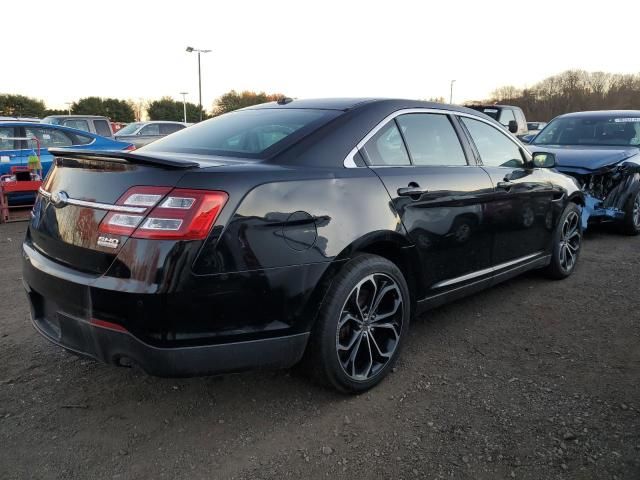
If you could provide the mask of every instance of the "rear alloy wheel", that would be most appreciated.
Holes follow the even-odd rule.
[[[364,391],[379,383],[392,367],[396,360],[409,323],[409,294],[406,282],[399,268],[387,259],[374,255],[364,254],[356,257],[347,263],[333,281],[322,308],[310,342],[307,363],[320,381],[344,392],[355,393]]]
[[[551,262],[547,269],[547,273],[553,278],[560,279],[568,277],[574,270],[579,257],[582,241],[581,211],[577,205],[570,203],[564,211],[554,233],[554,242]]]
[[[636,235],[640,234],[640,190],[632,195],[631,194],[625,206],[625,215],[621,225],[623,233],[630,235]]]

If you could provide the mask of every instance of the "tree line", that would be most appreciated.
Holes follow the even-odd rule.
[[[589,72],[581,70],[570,70],[547,78],[529,88],[520,89],[513,86],[504,86],[497,89],[492,93],[490,102],[521,106],[527,119],[533,121],[547,121],[558,115],[570,112],[590,110],[627,109],[638,109],[640,105],[640,74],[615,74],[603,72]]]
[[[182,121],[184,117],[184,110],[185,106],[182,101],[177,101],[168,96],[152,101],[138,100],[125,100],[113,98],[105,98],[93,96],[83,98],[71,104],[69,109],[65,110],[57,109],[49,109],[42,100],[22,95],[6,94],[0,94],[0,116],[43,118],[49,115],[68,114],[70,109],[71,114],[88,115],[99,115],[107,117],[112,121],[128,123],[142,119],[145,113],[150,120],[165,120]],[[241,92],[232,90],[223,95],[214,102],[210,112],[204,111],[203,118],[208,118],[232,111],[240,108],[276,100],[283,96],[279,94],[268,94],[264,92],[245,91]],[[199,122],[199,109],[197,104],[186,102],[186,122]]]

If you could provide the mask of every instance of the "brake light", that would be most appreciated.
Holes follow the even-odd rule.
[[[131,144],[129,145],[122,150],[126,151],[131,151],[136,150],[137,147],[133,144]]]
[[[162,203],[153,209],[132,235],[136,238],[171,239],[205,239],[208,233],[228,198],[226,192],[182,189],[173,189]]]
[[[136,238],[155,239],[173,239],[194,240],[206,238],[213,224],[228,198],[226,192],[188,189],[173,189],[166,187],[137,186],[131,188],[120,197],[115,204],[127,207],[131,207],[131,211],[109,212],[102,221],[99,228],[100,233],[132,236]]]

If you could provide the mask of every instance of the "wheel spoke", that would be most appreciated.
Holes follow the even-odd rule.
[[[337,348],[341,351],[349,351],[351,350],[358,339],[362,334],[363,330],[357,330],[359,331],[354,331],[352,336],[347,345],[343,345],[342,343],[338,342]]]
[[[387,353],[382,352],[381,348],[379,347],[378,343],[375,338],[375,336],[373,333],[369,336],[374,345],[377,352],[381,357],[388,358],[392,355],[391,354],[387,352]]]

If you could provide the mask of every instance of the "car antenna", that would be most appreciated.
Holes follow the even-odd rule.
[[[293,101],[293,99],[289,97],[284,96],[279,98],[278,97],[277,104],[281,105],[285,105]]]

